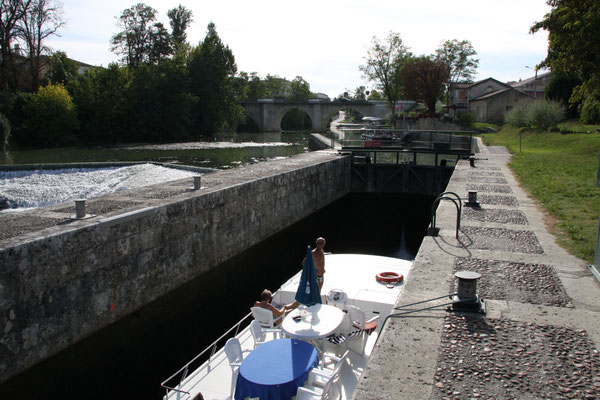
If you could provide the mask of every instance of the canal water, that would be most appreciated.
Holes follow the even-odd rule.
[[[307,151],[310,133],[306,132],[276,132],[272,133],[235,133],[219,134],[213,137],[204,137],[197,142],[154,145],[132,145],[112,147],[70,148],[19,150],[12,150],[7,153],[0,152],[0,165],[28,164],[68,163],[91,162],[129,161],[149,161],[175,163],[207,168],[225,169],[282,157],[287,157]]]
[[[322,236],[327,239],[326,251],[337,253],[365,253],[412,259],[416,254],[428,226],[433,198],[410,195],[370,194],[350,194],[257,245],[235,258],[73,346],[59,354],[43,362],[0,386],[0,399],[106,399],[111,398],[160,399],[164,393],[159,384],[217,338],[249,311],[250,306],[264,288],[275,290],[298,270],[307,245],[314,246],[315,237]]]

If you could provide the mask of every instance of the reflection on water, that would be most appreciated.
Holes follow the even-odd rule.
[[[307,151],[310,133],[294,132],[276,132],[274,133],[244,133],[220,134],[214,137],[203,137],[199,142],[157,145],[142,145],[110,147],[48,149],[24,150],[12,150],[8,153],[0,153],[0,164],[33,164],[118,161],[141,161],[174,162],[182,164],[202,167],[224,169],[281,157],[287,157]]]

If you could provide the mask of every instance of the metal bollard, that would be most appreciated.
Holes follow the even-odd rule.
[[[476,287],[477,289],[477,280],[482,277],[480,273],[469,271],[459,271],[454,274],[458,280],[458,297],[460,300],[467,299],[472,299],[476,298],[477,294]]]
[[[193,189],[195,190],[199,190],[201,187],[201,176],[194,176],[193,179]]]
[[[477,201],[477,191],[468,191],[468,200],[466,204],[465,203],[466,206],[475,207],[479,207],[479,203]]]
[[[86,214],[86,204],[85,206],[86,200],[84,199],[76,199],[75,202],[75,212],[76,210],[75,217],[76,219],[80,219],[85,218]]]

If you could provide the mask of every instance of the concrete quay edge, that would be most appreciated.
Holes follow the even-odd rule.
[[[455,238],[456,208],[450,201],[442,201],[437,211],[437,226],[440,230],[438,237],[426,236],[423,241],[396,305],[408,304],[447,295],[452,292],[456,280],[453,275],[456,260],[484,260],[481,262],[550,266],[555,272],[570,301],[565,307],[550,306],[506,299],[485,298],[486,315],[477,314],[486,321],[508,321],[535,327],[559,327],[586,334],[591,344],[592,357],[597,357],[600,346],[600,284],[586,267],[586,262],[571,255],[559,246],[544,224],[544,213],[519,185],[508,167],[510,155],[504,148],[484,146],[479,142],[475,167],[470,167],[469,161],[459,161],[447,189],[458,194],[466,203],[469,189],[482,184],[472,181],[478,178],[477,174],[498,176],[506,179],[506,183],[498,186],[510,187],[510,197],[516,197],[518,207],[481,204],[481,209],[524,214],[528,223],[524,225],[462,219],[459,238]],[[436,389],[443,386],[436,374],[443,368],[439,367],[448,315],[467,315],[446,311],[445,306],[388,320],[373,352],[371,359],[352,396],[353,400],[382,399],[437,399],[474,398],[466,391]],[[531,241],[538,241],[544,252],[508,251],[502,238],[495,240],[486,248],[478,248],[477,241],[472,232],[487,232],[485,230],[527,232]],[[475,393],[477,398],[510,398],[498,394],[498,388],[488,384],[489,393]],[[579,398],[583,394],[559,386],[566,393],[553,393],[559,397]],[[592,376],[595,388],[588,388],[590,398],[596,398],[600,385],[600,379]],[[478,196],[491,193],[483,189],[495,190],[495,184],[479,186]],[[449,297],[412,308],[413,309],[450,302]],[[510,389],[511,382],[507,380],[502,390]],[[455,359],[457,367],[464,360]],[[534,287],[532,291],[540,291],[541,287]],[[550,375],[547,387],[553,382]],[[471,337],[478,336],[475,330]]]

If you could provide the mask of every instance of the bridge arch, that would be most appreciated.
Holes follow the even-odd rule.
[[[314,123],[311,116],[306,110],[301,107],[291,107],[281,113],[281,119],[279,125],[282,130],[312,130]]]
[[[294,108],[298,108],[304,111],[310,117],[313,127],[313,132],[326,132],[331,118],[340,110],[349,107],[358,111],[363,115],[382,117],[389,113],[389,106],[384,102],[379,101],[359,102],[277,102],[273,100],[256,102],[248,102],[243,104],[247,114],[251,118],[256,122],[261,132],[281,131],[281,121],[286,112]]]
[[[307,115],[311,122],[311,127],[315,127],[314,115],[311,114],[311,110],[307,109],[300,104],[291,104],[287,107],[285,107],[280,110],[274,120],[274,125],[281,130],[281,125],[284,118],[289,112],[297,109],[302,111]]]

